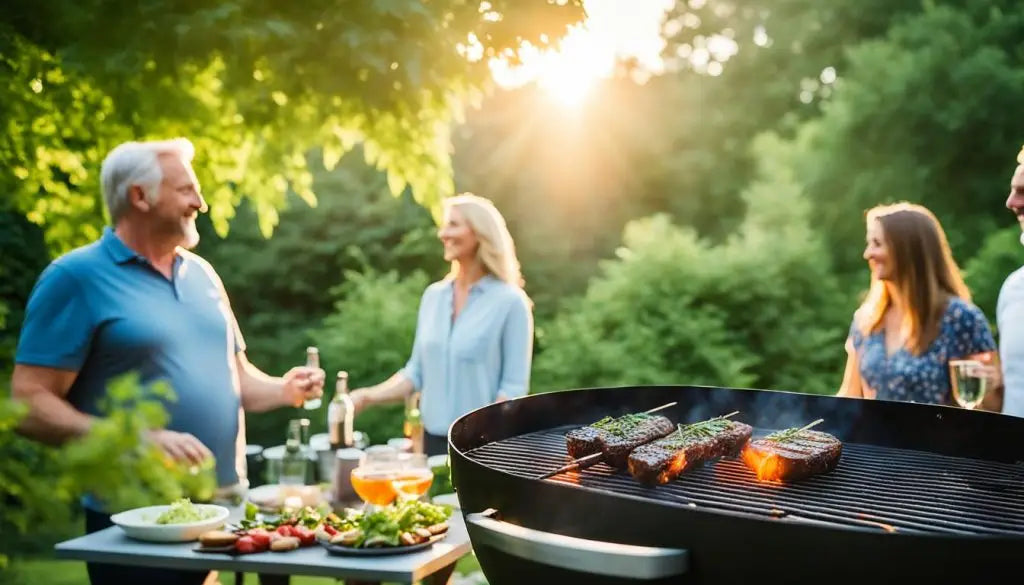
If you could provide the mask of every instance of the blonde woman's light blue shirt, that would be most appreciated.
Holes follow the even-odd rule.
[[[402,372],[421,393],[421,413],[425,431],[437,435],[445,435],[454,420],[466,413],[494,402],[499,395],[509,399],[528,394],[533,345],[533,318],[529,300],[521,289],[489,275],[476,282],[470,289],[466,303],[457,318],[453,319],[454,282],[449,278],[427,286],[421,298],[412,353]]]

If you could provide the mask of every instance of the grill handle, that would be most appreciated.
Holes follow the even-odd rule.
[[[479,513],[471,513],[466,516],[467,528],[475,543],[491,546],[501,551],[531,561],[565,569],[607,576],[637,579],[657,579],[676,576],[686,573],[688,569],[689,554],[686,549],[663,548],[613,543],[567,536],[519,526],[493,518],[498,513],[493,508]]]

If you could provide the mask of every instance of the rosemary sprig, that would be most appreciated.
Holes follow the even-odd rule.
[[[819,419],[802,427],[795,427],[774,432],[766,436],[765,439],[771,441],[780,443],[792,441],[796,439],[805,431],[821,423],[825,419]]]
[[[726,419],[738,414],[739,410],[728,414],[706,420],[684,425],[685,424],[679,424],[675,432],[667,438],[673,443],[684,443],[694,439],[705,438],[709,438],[729,428],[731,422]]]
[[[632,413],[615,418],[607,416],[592,424],[591,426],[619,436],[624,436],[634,429],[642,422],[651,416],[644,413]]]

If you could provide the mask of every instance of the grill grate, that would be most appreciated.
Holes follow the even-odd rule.
[[[675,506],[688,506],[725,513],[893,532],[939,533],[962,535],[1024,535],[1024,466],[946,456],[926,452],[844,443],[841,461],[833,472],[790,484],[760,482],[740,460],[721,460],[687,472],[672,483],[647,488],[627,474],[602,463],[577,472],[564,472],[546,480],[580,488],[651,500]],[[488,467],[520,477],[535,478],[568,462],[564,435],[572,425],[526,434],[484,445],[465,453],[469,458]],[[771,432],[756,430],[755,438]]]

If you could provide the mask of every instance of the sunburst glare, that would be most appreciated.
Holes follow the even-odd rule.
[[[660,55],[664,42],[659,33],[661,20],[666,10],[672,6],[672,0],[586,0],[587,19],[580,25],[572,28],[559,44],[557,50],[542,50],[532,45],[526,45],[519,50],[520,64],[512,65],[506,60],[491,60],[490,66],[497,83],[505,87],[515,87],[534,82],[556,101],[567,107],[578,107],[584,102],[595,85],[612,74],[617,59],[632,58],[651,72],[659,72],[663,66]]]

